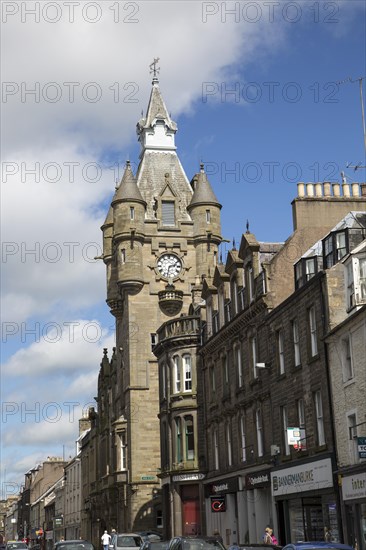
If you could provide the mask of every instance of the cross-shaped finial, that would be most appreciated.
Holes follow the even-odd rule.
[[[150,75],[152,72],[155,79],[157,75],[160,71],[160,67],[157,67],[157,63],[158,63],[160,58],[154,58],[153,62],[149,65],[150,71]]]

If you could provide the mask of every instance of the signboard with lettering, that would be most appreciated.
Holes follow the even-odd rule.
[[[271,472],[272,488],[272,495],[276,497],[281,495],[300,492],[318,490],[324,488],[333,487],[332,467],[331,462],[329,458],[316,461],[310,462],[297,466]]]
[[[239,489],[239,477],[233,477],[224,479],[205,485],[205,496],[207,497],[211,495],[216,495],[230,493],[236,493]]]
[[[188,481],[196,481],[204,479],[205,475],[206,474],[198,473],[192,473],[190,474],[182,474],[174,475],[172,478],[173,482]]]
[[[253,472],[245,476],[245,485],[246,489],[251,489],[269,487],[271,478],[270,477],[270,470],[265,470],[257,472]]]
[[[362,473],[353,475],[342,477],[342,490],[343,500],[350,500],[360,498],[366,498],[366,473]]]
[[[359,437],[357,438],[358,450],[359,458],[364,459],[366,458],[366,437]]]

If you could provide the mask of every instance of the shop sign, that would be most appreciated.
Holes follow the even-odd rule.
[[[360,498],[366,498],[366,472],[362,473],[343,477],[342,480],[342,490],[343,500],[350,500]]]
[[[226,505],[225,496],[218,496],[216,497],[211,497],[211,511],[214,513],[218,513],[225,512],[226,510]]]
[[[245,485],[246,489],[251,489],[269,487],[271,479],[270,476],[271,470],[262,470],[264,471],[255,472],[245,475]]]
[[[204,479],[205,475],[206,474],[198,473],[193,473],[191,474],[184,474],[174,475],[172,478],[173,482],[188,481],[198,481]]]
[[[364,459],[366,458],[366,437],[359,437],[357,438],[358,450],[359,458]]]
[[[232,477],[234,478],[229,478],[217,481],[212,483],[205,486],[205,494],[206,496],[219,494],[234,493],[239,490],[239,477]]]
[[[333,486],[333,482],[331,461],[330,458],[312,462],[301,465],[271,472],[272,488],[272,495],[276,497],[281,495],[316,490]]]
[[[296,427],[288,427],[287,430],[287,439],[288,445],[294,445],[298,443],[298,442],[301,438],[300,428]]]
[[[55,527],[62,526],[63,522],[63,517],[59,517],[61,516],[58,517],[54,517],[54,525]]]

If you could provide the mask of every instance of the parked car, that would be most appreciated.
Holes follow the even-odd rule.
[[[53,550],[95,550],[93,544],[85,540],[67,540],[65,541],[60,541],[55,543],[53,548],[55,549]]]
[[[221,542],[215,537],[185,536],[178,536],[171,539],[168,546],[168,550],[225,550],[225,548]]]
[[[330,542],[318,541],[312,542],[301,542],[287,545],[283,547],[283,550],[324,550],[328,549],[339,550],[354,550],[353,547],[343,544]]]
[[[140,550],[167,550],[169,543],[169,541],[159,540],[149,540],[149,539],[144,541],[142,546]]]
[[[28,547],[26,543],[21,541],[8,541],[6,545],[6,550],[28,550]]]
[[[283,546],[273,544],[255,543],[251,544],[245,545],[240,545],[240,550],[270,550],[268,549],[277,550],[281,550]]]
[[[156,540],[161,540],[163,539],[162,535],[158,532],[156,531],[150,530],[148,531],[144,531],[140,532],[140,530],[138,533],[142,538],[144,541],[151,540],[158,541]]]
[[[123,550],[134,550],[141,547],[144,541],[140,534],[136,533],[124,533],[120,534],[114,534],[110,545],[109,546],[110,549]],[[116,542],[113,541],[116,537]]]

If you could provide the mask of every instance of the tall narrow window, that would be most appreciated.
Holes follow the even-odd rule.
[[[325,267],[328,268],[332,267],[333,263],[334,263],[333,258],[333,242],[332,233],[330,236],[325,239],[324,244]]]
[[[317,433],[318,445],[321,446],[325,444],[324,420],[323,415],[323,409],[322,402],[321,391],[317,391],[316,393],[315,391],[315,411],[316,415]]]
[[[313,357],[318,354],[317,332],[316,321],[315,306],[311,306],[308,312],[309,316],[310,341],[311,356]]]
[[[125,249],[121,249],[121,263],[124,264],[125,264],[126,260],[126,251]]]
[[[237,283],[235,275],[232,279],[230,287],[232,310],[234,317],[238,312],[238,288]]]
[[[353,264],[351,260],[347,265],[346,268],[347,288],[346,293],[347,291],[347,308],[350,309],[355,305],[354,286]]]
[[[124,431],[119,433],[118,434],[119,438],[120,456],[120,470],[126,470],[127,468],[127,443],[126,432]]]
[[[130,207],[130,219],[133,220],[135,219],[135,209],[134,207]]]
[[[240,417],[240,431],[241,451],[241,461],[244,462],[246,461],[246,430],[245,419],[245,415],[243,412]]]
[[[236,359],[237,367],[238,385],[240,389],[243,385],[243,375],[242,366],[241,349],[240,344],[239,344],[236,349]]]
[[[343,381],[346,382],[352,379],[354,375],[353,370],[352,358],[351,353],[351,337],[349,336],[342,340],[342,355],[343,377]]]
[[[252,337],[250,340],[251,360],[252,360],[253,378],[257,378],[258,374],[257,367],[256,368],[257,358],[257,348],[256,337]]]
[[[185,423],[186,445],[186,456],[187,460],[193,460],[195,456],[194,441],[194,433],[193,420],[193,416],[189,415],[185,417]]]
[[[180,360],[179,356],[175,356],[173,357],[174,371],[174,393],[179,393],[181,390],[181,381],[180,364]]]
[[[251,302],[254,298],[254,283],[253,270],[252,266],[248,266],[248,283],[249,299]]]
[[[163,527],[163,513],[162,509],[158,509],[157,511],[156,509],[156,528],[158,529],[162,529]]]
[[[157,344],[157,334],[155,333],[151,333],[150,335],[151,349],[152,353],[154,349],[156,344]]]
[[[178,463],[182,462],[183,457],[182,454],[182,434],[181,419],[182,418],[178,417],[175,419],[176,437],[176,462]]]
[[[175,205],[173,201],[162,201],[162,225],[167,226],[174,226],[175,224]]]
[[[231,466],[232,464],[232,450],[231,433],[231,429],[230,422],[228,422],[226,426],[226,434],[227,452],[227,456],[228,466]]]
[[[298,322],[296,319],[292,321],[293,347],[294,345],[294,362],[295,366],[300,366],[301,364],[300,348],[299,331]]]
[[[279,374],[281,375],[285,373],[285,366],[284,345],[284,334],[282,329],[278,331],[277,336],[278,352],[278,356]]]
[[[215,372],[215,368],[213,364],[209,369],[209,373],[210,391],[210,395],[211,401],[214,401],[215,400],[216,392],[216,385]]]
[[[167,394],[166,390],[167,372],[167,366],[165,362],[162,364],[161,377],[161,396],[164,400],[166,398]]]
[[[302,398],[298,400],[297,405],[298,418],[299,428],[303,429],[304,427],[305,429],[305,414],[304,399]]]
[[[360,462],[359,461],[358,445],[357,438],[358,435],[357,430],[357,419],[356,414],[353,412],[347,415],[349,444],[349,448],[350,460],[354,463]]]
[[[360,298],[362,302],[366,300],[366,258],[360,258],[359,261],[359,280],[360,294]]]
[[[284,454],[289,456],[290,452],[290,448],[288,442],[287,434],[288,422],[288,418],[287,407],[283,406],[279,409],[281,409],[281,416],[282,430],[283,436]]]
[[[305,260],[305,271],[306,281],[309,281],[315,275],[316,271],[316,259],[314,258],[310,258]]]
[[[264,450],[263,431],[262,418],[262,414],[260,409],[256,409],[256,423],[257,441],[257,445],[258,457],[264,456],[263,455]]]
[[[184,383],[184,391],[187,392],[192,391],[192,376],[191,359],[191,355],[184,355],[183,358]]]
[[[347,249],[346,236],[345,232],[339,232],[337,233],[336,234],[336,242],[337,256],[337,260],[339,260],[343,258],[347,253]]]
[[[211,214],[210,210],[206,210],[206,222],[207,224],[211,223]]]
[[[214,428],[213,435],[213,441],[214,461],[214,469],[217,470],[219,469],[219,448],[218,433],[218,429],[216,428]]]
[[[228,391],[229,381],[229,373],[228,356],[226,355],[222,358],[223,378],[223,391],[225,395]]]

